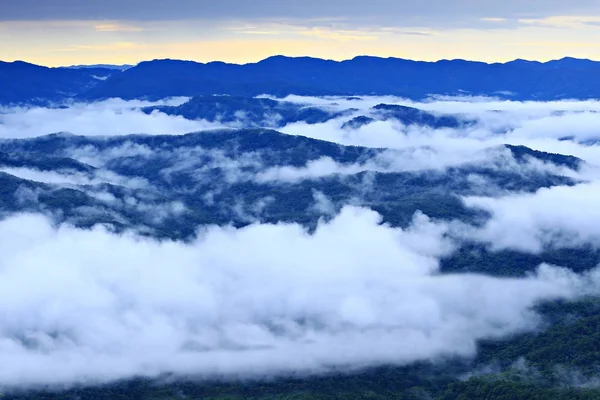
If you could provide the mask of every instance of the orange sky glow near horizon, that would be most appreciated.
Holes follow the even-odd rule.
[[[504,62],[519,58],[546,61],[567,56],[600,60],[600,17],[578,16],[557,16],[540,19],[521,19],[512,21],[491,16],[477,19],[478,28],[435,28],[424,26],[370,26],[348,27],[338,23],[327,24],[304,21],[297,23],[226,21],[187,20],[169,21],[73,20],[63,21],[0,21],[0,61],[21,60],[41,65],[56,66],[83,64],[135,64],[144,60],[167,58],[192,60],[201,62],[220,61],[239,63],[255,62],[273,55],[306,56],[337,60],[350,59],[359,55],[403,58],[427,61],[458,58],[488,62]]]

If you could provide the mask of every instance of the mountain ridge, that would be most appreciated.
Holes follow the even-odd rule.
[[[0,62],[0,85],[5,89],[0,96],[0,104],[29,104],[68,101],[93,101],[116,97],[126,99],[155,99],[177,96],[194,96],[214,94],[249,96],[268,94],[277,96],[298,95],[394,95],[414,99],[422,99],[434,95],[457,95],[488,96],[519,100],[587,99],[600,97],[600,81],[596,78],[600,70],[600,62],[567,57],[542,63],[533,61],[517,60],[504,63],[488,63],[462,60],[416,61],[390,57],[357,56],[350,60],[338,61],[307,57],[291,57],[276,55],[255,63],[235,64],[220,62],[199,63],[194,61],[163,59],[144,61],[124,71],[107,68],[53,68],[38,66],[20,61],[10,63]]]
[[[191,239],[199,226],[212,224],[242,226],[260,219],[269,223],[298,222],[314,228],[322,214],[314,211],[315,191],[329,198],[335,210],[353,199],[361,199],[362,204],[380,213],[385,221],[394,226],[408,227],[415,212],[420,211],[433,218],[471,220],[480,219],[480,214],[461,203],[460,196],[489,194],[501,190],[533,192],[543,187],[576,184],[575,180],[546,171],[527,169],[526,165],[532,160],[577,170],[585,162],[574,157],[537,151],[524,147],[502,145],[485,150],[490,160],[510,158],[523,168],[516,171],[502,163],[462,163],[442,170],[429,168],[417,170],[385,167],[386,149],[344,145],[302,136],[284,134],[270,129],[220,129],[177,135],[80,136],[61,133],[32,138],[0,140],[0,178],[6,181],[0,191],[0,206],[11,212],[45,211],[65,222],[81,227],[108,224],[118,230],[143,229],[161,239]],[[185,205],[185,215],[168,213],[168,219],[153,221],[154,214],[145,212],[150,208],[162,209],[178,202]],[[311,174],[308,167],[324,163],[338,168]],[[273,175],[273,171],[291,171],[305,171],[298,178]],[[486,186],[472,180],[474,174],[486,180]],[[138,182],[131,187],[125,183],[131,181]]]

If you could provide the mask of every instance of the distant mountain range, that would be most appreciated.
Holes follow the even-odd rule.
[[[205,120],[213,122],[230,123],[241,125],[246,128],[256,128],[260,127],[279,128],[291,123],[302,122],[309,124],[316,124],[325,122],[332,119],[346,116],[350,118],[358,110],[351,108],[341,111],[329,111],[316,107],[284,101],[278,101],[266,98],[259,98],[223,95],[205,95],[193,97],[179,106],[152,106],[143,108],[142,111],[148,114],[158,111],[166,114],[179,116],[191,120]],[[473,124],[477,121],[468,120],[459,115],[436,115],[413,107],[385,104],[378,104],[370,110],[371,118],[363,115],[349,119],[343,126],[344,129],[356,129],[376,121],[396,120],[405,125],[419,125],[436,129],[441,128],[462,128]]]
[[[91,89],[115,72],[115,70],[100,68],[79,69],[53,68],[44,67],[19,61],[8,63],[0,62],[0,104],[21,104],[46,105],[50,103],[66,101],[75,98]]]
[[[158,106],[146,107],[141,110],[148,114],[157,111],[170,115],[176,115],[192,120],[200,120],[217,121],[225,123],[242,123],[246,127],[282,127],[288,124],[302,121],[311,124],[322,123],[334,118],[340,117],[350,113],[355,110],[347,110],[343,112],[329,112],[320,108],[265,98],[260,98],[233,96],[204,95],[191,98],[190,100],[179,106]]]
[[[93,65],[75,65],[63,67],[61,68],[74,69],[88,69],[101,68],[118,70],[123,71],[133,67],[134,65],[125,64],[121,65],[105,64],[97,64]]]
[[[587,99],[600,97],[600,62],[569,58],[544,63],[522,60],[491,64],[461,60],[444,60],[436,62],[423,62],[392,58],[383,58],[363,56],[341,62],[305,57],[296,58],[273,56],[257,63],[239,65],[220,62],[202,63],[167,59],[143,62],[131,68],[101,65],[72,68],[49,68],[21,62],[6,63],[0,61],[0,104],[47,103],[75,100],[90,101],[114,97],[156,99],[174,96],[192,96],[216,94],[226,94],[240,96],[253,96],[264,94],[283,96],[291,94],[304,95],[395,95],[415,99],[419,99],[432,95],[478,95],[525,100]]]

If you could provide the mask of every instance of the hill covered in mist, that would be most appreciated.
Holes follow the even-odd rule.
[[[0,116],[0,357],[0,382],[4,399],[329,399],[598,398],[598,318],[600,291],[600,222],[599,107],[596,101],[519,102],[485,98],[428,98],[422,102],[390,96],[228,96],[199,94],[194,97],[150,101],[146,99],[78,102],[60,107],[4,107]],[[516,63],[515,67],[554,70],[553,64]],[[95,89],[114,78],[97,81]]]

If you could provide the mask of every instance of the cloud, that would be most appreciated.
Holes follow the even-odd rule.
[[[96,31],[103,32],[140,32],[145,29],[139,26],[122,24],[117,22],[106,22],[95,25]]]
[[[541,151],[576,156],[595,166],[599,166],[600,152],[600,132],[597,128],[600,116],[600,102],[593,100],[587,101],[523,102],[481,97],[433,97],[422,103],[391,96],[354,99],[335,97],[316,98],[312,97],[288,96],[282,100],[313,105],[336,111],[353,108],[358,110],[353,116],[335,119],[322,124],[309,125],[301,122],[288,125],[280,129],[284,133],[301,135],[348,145],[396,149],[421,149],[435,155],[431,159],[442,164],[449,160],[476,160],[484,149],[505,144],[522,145]],[[421,126],[406,126],[394,120],[378,121],[353,130],[340,129],[345,122],[354,116],[364,115],[377,118],[370,109],[380,103],[401,105],[418,108],[436,114],[451,114],[478,121],[473,126],[456,129],[433,129]]]
[[[595,205],[600,201],[600,180],[569,187],[565,186],[543,188],[532,194],[513,194],[499,198],[479,197],[468,197],[463,200],[467,206],[484,210],[491,214],[491,218],[479,229],[467,230],[466,236],[473,240],[487,243],[493,250],[510,249],[526,252],[539,253],[548,248],[577,248],[583,246],[596,246],[600,238],[600,213]]]
[[[145,114],[139,109],[146,106],[167,104],[174,105],[184,102],[183,97],[160,102],[130,101],[114,99],[88,104],[79,103],[73,104],[66,108],[45,108],[41,107],[27,108],[0,108],[0,138],[19,138],[32,137],[61,132],[67,132],[82,135],[90,135],[103,136],[133,134],[182,134],[202,130],[222,128],[221,124],[204,121],[192,121],[179,117],[169,116],[162,113]]]
[[[326,157],[310,161],[304,166],[270,166],[264,163],[262,154],[246,154],[233,158],[223,153],[201,149],[181,149],[176,152],[161,152],[127,142],[120,147],[103,150],[101,155],[94,147],[71,149],[64,155],[98,167],[116,157],[159,157],[169,160],[170,167],[165,168],[163,175],[195,167],[200,178],[209,169],[222,168],[228,183],[253,179],[258,182],[290,182],[338,174],[346,175],[366,171],[389,172],[435,170],[464,165],[480,165],[533,171],[537,170],[584,179],[599,175],[600,144],[593,142],[600,137],[595,127],[600,123],[600,103],[596,101],[568,101],[543,103],[504,101],[487,98],[433,98],[424,102],[416,102],[394,97],[366,97],[358,99],[331,97],[320,98],[289,96],[284,100],[319,107],[332,112],[355,109],[354,114],[317,124],[294,123],[281,128],[283,133],[310,137],[346,145],[354,145],[389,149],[377,157],[352,164],[340,164]],[[3,109],[0,115],[0,138],[30,137],[66,130],[76,134],[105,136],[136,133],[153,134],[181,134],[193,131],[226,127],[222,124],[190,120],[157,112],[148,115],[140,111],[140,107],[155,103],[112,99],[103,102],[87,104],[76,104],[64,109],[33,108],[27,109]],[[340,129],[342,125],[354,116],[365,115],[377,118],[371,107],[381,103],[396,104],[416,107],[437,114],[453,114],[478,121],[473,126],[457,129],[434,129],[422,126],[406,126],[395,120],[377,121],[356,129]],[[507,151],[491,150],[505,144],[524,145],[538,150],[577,156],[588,162],[590,168],[578,174],[549,165],[530,163],[524,166],[516,164]],[[184,99],[174,99],[160,104],[178,104]],[[244,126],[241,120],[231,122],[230,127]]]
[[[257,174],[255,180],[259,182],[270,182],[274,181],[285,182],[297,182],[306,179],[313,179],[335,174],[356,174],[369,168],[359,164],[343,165],[336,162],[331,157],[323,157],[316,160],[310,161],[303,167],[294,167],[290,166],[274,167],[269,168]]]
[[[434,149],[417,147],[400,150],[387,150],[363,162],[340,164],[328,156],[307,162],[304,166],[280,166],[263,168],[254,174],[244,174],[237,170],[229,169],[228,180],[253,180],[258,183],[277,182],[296,183],[304,180],[317,179],[332,175],[349,176],[368,171],[384,173],[405,172],[440,172],[452,167],[463,168],[485,168],[506,173],[531,174],[535,173],[555,175],[581,179],[591,174],[599,174],[598,170],[584,169],[583,173],[564,167],[532,158],[519,164],[509,149],[502,147],[488,149],[468,154],[468,158],[464,158],[464,154],[456,154],[452,155]],[[232,166],[236,164],[232,159],[228,166]],[[207,169],[214,166],[206,165]]]
[[[554,28],[560,28],[577,29],[586,27],[587,25],[596,26],[600,23],[600,16],[580,16],[566,15],[564,16],[553,16],[545,18],[530,19],[524,18],[517,21],[523,24],[536,25]]]
[[[595,389],[600,388],[600,379],[594,367],[589,368],[585,371],[571,366],[561,365],[545,366],[543,370],[534,364],[529,362],[526,358],[521,357],[514,361],[507,370],[503,368],[496,362],[479,368],[461,376],[461,380],[466,381],[472,378],[481,378],[485,379],[490,378],[500,373],[507,374],[513,379],[519,379],[534,385],[547,385],[571,388],[588,389]]]
[[[334,215],[336,211],[336,207],[334,203],[324,193],[320,191],[314,190],[313,193],[313,198],[315,202],[312,208],[317,213],[323,215]]]
[[[150,187],[150,183],[145,179],[141,177],[124,177],[107,170],[99,170],[87,174],[74,171],[41,171],[36,169],[19,167],[19,168],[0,167],[0,171],[20,178],[37,182],[45,183],[63,186],[94,185],[105,183],[125,186],[134,189],[146,188]]]
[[[485,17],[480,19],[482,21],[494,23],[498,23],[505,22],[506,20],[506,18],[489,17]]]
[[[139,232],[154,233],[153,228],[162,224],[168,219],[183,219],[189,210],[185,203],[174,196],[164,196],[146,178],[137,176],[122,176],[106,169],[98,169],[85,173],[70,170],[42,171],[32,168],[21,168],[0,167],[0,172],[30,181],[52,185],[44,188],[40,187],[33,189],[24,185],[19,186],[14,193],[14,199],[5,198],[10,203],[13,199],[23,209],[39,212],[52,218],[55,222],[68,220],[72,223],[98,224],[98,220],[105,221],[107,216],[114,222]],[[97,202],[83,206],[66,203],[50,205],[40,199],[40,195],[50,196],[56,188],[68,188],[80,192],[79,196],[85,196]]]
[[[110,146],[101,150],[92,144],[69,148],[59,154],[99,168],[126,168],[141,171],[149,163],[159,163],[163,166],[160,171],[160,180],[169,185],[176,179],[184,178],[189,183],[205,184],[213,183],[214,175],[217,171],[224,186],[244,182],[254,182],[260,184],[289,183],[298,183],[304,180],[316,180],[334,175],[343,177],[364,172],[394,173],[399,172],[442,172],[448,168],[486,168],[490,170],[527,175],[536,174],[549,174],[577,179],[583,179],[596,174],[596,170],[585,168],[579,171],[531,158],[526,158],[518,162],[510,150],[504,147],[489,148],[477,152],[452,154],[425,147],[408,148],[397,150],[382,150],[374,155],[367,157],[363,156],[354,162],[339,162],[328,156],[324,156],[307,161],[304,165],[298,165],[298,160],[293,161],[296,165],[281,164],[277,161],[273,164],[271,149],[265,148],[242,152],[205,148],[199,146],[189,147],[177,147],[173,149],[153,148],[127,141],[118,146]],[[14,169],[6,169],[6,172],[28,179],[53,183],[38,174],[29,175]],[[122,185],[124,177],[101,175],[98,171],[95,178]],[[474,185],[483,186],[490,183],[481,175],[479,181],[471,180]]]
[[[542,265],[536,274],[522,279],[504,279],[473,275],[438,275],[438,258],[453,250],[445,235],[448,229],[419,214],[406,231],[379,224],[381,216],[367,209],[347,207],[329,223],[322,222],[312,236],[296,224],[254,225],[242,229],[207,227],[193,243],[157,242],[128,235],[116,236],[101,229],[79,230],[65,226],[55,229],[42,217],[25,215],[0,221],[0,313],[0,362],[11,367],[0,370],[0,380],[5,386],[107,381],[135,376],[153,376],[163,373],[199,376],[256,376],[293,372],[314,373],[333,368],[353,368],[390,363],[399,365],[448,355],[473,356],[478,339],[502,336],[535,328],[539,319],[531,308],[540,301],[581,296],[597,291],[597,271],[581,277],[563,269]]]

